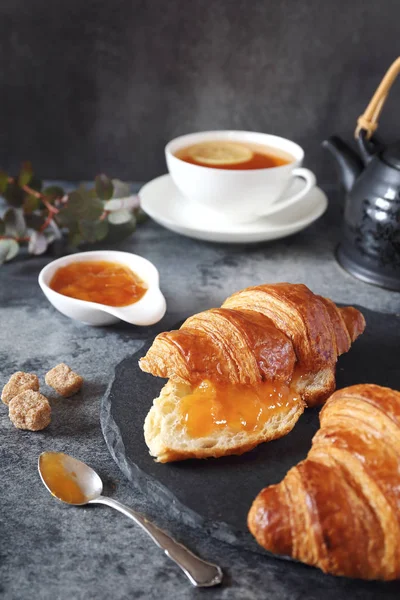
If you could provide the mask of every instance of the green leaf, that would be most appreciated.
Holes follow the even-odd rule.
[[[1,264],[14,258],[18,253],[19,249],[19,245],[17,241],[12,239],[4,239],[0,241],[0,264]]]
[[[100,241],[106,238],[109,230],[109,226],[107,220],[104,219],[104,220],[96,222],[96,241]]]
[[[83,213],[85,219],[94,220],[98,220],[102,215],[104,211],[103,203],[97,199],[93,199],[85,203],[85,209]]]
[[[90,243],[94,243],[103,239],[107,236],[108,230],[108,224],[106,220],[96,222],[83,220],[79,222],[79,231],[86,242]]]
[[[81,184],[77,189],[76,191],[80,193],[82,197],[86,200],[91,199],[98,199],[98,197],[96,191],[94,187],[88,189],[85,184]]]
[[[83,190],[79,189],[69,194],[68,202],[60,211],[57,216],[57,222],[65,226],[69,226],[77,221],[84,220],[97,220],[102,215],[104,210],[102,201],[96,198],[91,198],[87,190]]]
[[[46,199],[50,202],[52,202],[58,198],[62,198],[63,197],[65,193],[63,189],[59,186],[47,186],[43,191],[44,196],[46,196]]]
[[[112,181],[104,174],[96,175],[95,182],[95,190],[98,197],[102,200],[106,201],[112,198],[114,189]]]
[[[83,220],[79,222],[79,231],[84,241],[91,243],[94,243],[96,240],[95,227],[95,223],[92,221],[89,221]]]
[[[4,235],[5,231],[5,224],[3,220],[3,219],[0,218],[0,235]]]
[[[29,195],[26,195],[23,204],[23,210],[25,214],[29,214],[38,209],[40,205],[40,199],[35,196],[31,194],[27,194]]]
[[[87,220],[97,220],[103,213],[103,203],[98,199],[90,196],[90,191],[86,190],[84,193],[81,189],[80,191],[72,192],[69,196],[67,207],[79,218]]]
[[[84,190],[75,190],[68,195],[68,201],[65,206],[65,210],[69,210],[74,213],[79,214],[83,207],[85,202]]]
[[[107,240],[113,243],[119,242],[133,234],[136,228],[136,218],[132,215],[130,221],[126,223],[119,225],[114,225],[110,224],[109,231],[107,238]]]
[[[14,207],[17,208],[21,207],[23,204],[25,194],[23,190],[18,186],[18,184],[13,181],[13,182],[7,184],[7,186],[3,194],[4,197],[9,204]]]
[[[29,183],[29,187],[36,191],[41,192],[42,188],[42,181],[34,175],[33,176]]]
[[[77,217],[75,213],[68,206],[64,206],[54,218],[56,221],[59,227],[66,227],[71,228],[74,223],[76,223]]]
[[[69,245],[73,248],[77,248],[84,240],[80,232],[74,231],[76,232],[70,232],[69,236],[68,237]]]
[[[23,214],[21,210],[10,208],[5,213],[3,217],[5,225],[5,234],[9,236],[16,237],[21,237],[25,234],[26,230],[26,222]]]
[[[20,172],[18,179],[18,184],[22,187],[29,184],[33,176],[33,171],[31,163],[27,161],[22,164]]]
[[[1,170],[0,171],[0,194],[3,195],[7,187],[8,183],[8,175],[5,171]]]

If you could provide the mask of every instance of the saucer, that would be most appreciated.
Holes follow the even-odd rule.
[[[142,209],[155,221],[161,225],[177,233],[190,237],[207,241],[234,243],[252,243],[277,239],[291,235],[305,228],[317,219],[325,212],[328,202],[327,197],[319,187],[312,188],[306,196],[295,205],[279,211],[268,217],[260,218],[254,222],[243,224],[231,224],[224,221],[223,216],[217,214],[207,208],[186,199],[177,188],[168,173],[156,178],[143,186],[139,193]],[[295,180],[286,195],[292,195],[301,189],[302,183]]]

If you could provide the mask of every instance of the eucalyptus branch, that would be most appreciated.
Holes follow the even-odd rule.
[[[0,264],[13,258],[18,252],[21,245],[27,244],[29,254],[43,254],[54,241],[63,239],[65,252],[85,243],[94,243],[104,240],[117,241],[133,233],[138,222],[144,218],[140,209],[138,197],[131,194],[129,185],[118,180],[109,178],[104,174],[96,176],[93,188],[80,187],[67,193],[59,186],[42,187],[42,183],[34,174],[30,163],[23,163],[19,175],[13,177],[0,170],[0,195],[4,198],[3,212],[0,222]]]

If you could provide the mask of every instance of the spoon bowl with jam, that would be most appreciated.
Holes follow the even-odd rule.
[[[159,275],[155,266],[148,260],[138,255],[125,252],[104,250],[79,253],[57,259],[43,268],[39,275],[39,285],[51,304],[64,315],[90,325],[100,326],[113,324],[121,320],[140,326],[147,326],[156,323],[164,316],[166,309],[166,302],[159,286]]]

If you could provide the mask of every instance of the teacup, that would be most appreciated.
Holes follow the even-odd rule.
[[[304,156],[304,150],[293,141],[269,134],[245,131],[225,131],[200,132],[184,135],[174,139],[167,144],[165,150],[166,160],[169,172],[176,186],[185,197],[212,210],[226,220],[233,223],[243,223],[250,222],[288,207],[300,201],[316,184],[315,176],[310,170],[301,167]],[[262,146],[272,153],[284,153],[294,160],[280,166],[243,170],[239,168],[232,170],[190,163],[177,157],[176,153],[186,147],[210,141],[225,141]],[[301,177],[305,182],[304,188],[288,197],[287,192],[295,177]]]

